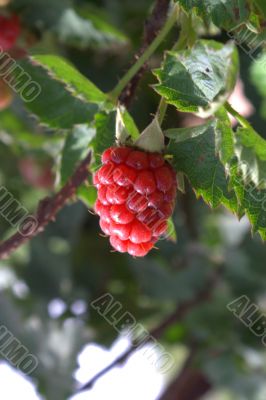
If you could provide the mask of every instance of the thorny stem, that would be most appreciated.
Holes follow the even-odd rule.
[[[143,36],[142,45],[135,55],[134,59],[134,63],[146,50],[153,41],[166,22],[168,16],[169,6],[171,2],[170,0],[156,0],[154,6],[150,15],[145,22]],[[134,77],[130,81],[122,91],[118,99],[119,103],[123,104],[127,108],[129,107],[131,102],[133,99],[139,83],[148,66],[146,62]]]
[[[54,220],[57,213],[67,202],[75,194],[78,187],[88,179],[88,169],[91,159],[91,153],[89,152],[85,159],[80,164],[72,176],[58,193],[52,197],[48,197],[40,201],[38,207],[36,214],[33,218],[36,223],[35,229],[28,233],[23,235],[22,233],[18,232],[5,241],[0,244],[0,259],[6,258],[14,251],[23,244],[39,234],[44,230],[44,228],[49,222]]]
[[[110,97],[116,102],[120,94],[130,81],[138,72],[151,56],[162,42],[169,32],[174,25],[177,19],[178,6],[176,5],[173,10],[162,29],[150,45],[140,57],[137,61],[120,80],[117,85],[110,94]]]

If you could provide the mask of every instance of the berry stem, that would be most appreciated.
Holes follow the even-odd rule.
[[[242,116],[227,102],[226,102],[224,106],[227,112],[231,114],[241,125],[243,127],[247,129],[249,129],[253,130],[253,128],[249,122]]]
[[[157,118],[160,125],[162,125],[168,105],[163,97],[162,97],[159,104],[157,111]]]
[[[177,19],[178,6],[176,5],[173,10],[166,22],[164,26],[158,35],[146,50],[140,57],[137,61],[128,71],[121,79],[113,90],[109,94],[113,101],[117,101],[119,96],[122,91],[130,81],[138,72],[156,50],[161,43],[170,31],[174,25]]]

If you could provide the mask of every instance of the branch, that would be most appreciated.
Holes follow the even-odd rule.
[[[198,399],[211,389],[211,384],[203,374],[202,372],[195,368],[194,364],[197,352],[197,346],[192,346],[189,354],[181,370],[176,379],[172,381],[165,391],[159,398],[159,400],[196,400]]]
[[[204,290],[198,293],[198,294],[193,300],[189,300],[178,306],[176,310],[165,319],[161,324],[150,331],[149,337],[155,339],[159,339],[166,329],[174,323],[176,322],[180,322],[189,311],[199,304],[209,299],[211,295],[212,289],[216,286],[218,278],[220,275],[220,269],[218,269],[215,275],[212,275]],[[129,357],[133,353],[139,349],[133,342],[130,347],[110,364],[98,373],[89,381],[81,387],[78,391],[79,392],[86,390],[91,389],[98,380],[100,378],[111,370],[119,365],[124,363]],[[145,344],[149,342],[147,341]]]
[[[18,232],[13,235],[8,239],[0,244],[0,259],[6,258],[14,251],[23,244],[39,234],[43,231],[45,226],[51,221],[55,221],[55,217],[58,212],[76,192],[77,188],[88,178],[88,169],[91,159],[91,153],[89,152],[85,159],[81,162],[72,176],[60,191],[53,197],[47,197],[40,201],[35,216],[31,218],[36,224],[35,229],[23,234]]]
[[[153,41],[163,26],[166,20],[170,2],[170,0],[157,0],[155,4],[152,12],[150,16],[146,22],[145,22],[143,38],[143,43],[141,48],[135,55],[134,60],[139,59],[141,56]],[[139,83],[141,79],[147,68],[147,64],[145,64],[131,80],[128,84],[123,90],[119,98],[120,103],[125,105],[128,109],[130,103],[133,98]]]

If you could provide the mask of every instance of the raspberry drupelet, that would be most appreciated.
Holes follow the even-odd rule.
[[[171,165],[158,153],[150,153],[125,146],[108,148],[102,155],[102,166],[94,175],[94,183],[98,192],[98,197],[95,206],[95,211],[100,217],[100,225],[103,232],[110,237],[110,242],[113,248],[119,252],[127,252],[131,255],[141,257],[146,255],[154,246],[160,236],[167,232],[167,220],[172,214],[174,209],[177,187],[176,174]]]

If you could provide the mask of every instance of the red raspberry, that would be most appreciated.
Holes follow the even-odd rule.
[[[122,147],[111,147],[102,154],[102,160],[103,166],[94,174],[93,181],[98,191],[98,198],[95,204],[95,211],[100,217],[100,225],[103,232],[110,237],[110,243],[115,250],[123,253],[127,252],[133,256],[144,257],[152,248],[161,235],[165,234],[167,229],[167,220],[173,212],[177,188],[176,175],[170,164],[158,153],[149,153],[124,146]]]
[[[106,197],[109,204],[124,204],[127,200],[129,196],[130,191],[126,188],[122,187],[118,187],[113,184],[114,185],[110,185],[107,187]],[[99,193],[98,196],[100,199]]]
[[[126,163],[129,166],[134,168],[135,169],[139,170],[146,169],[149,167],[149,163],[147,154],[145,152],[137,151],[132,151],[127,158]]]
[[[148,195],[152,193],[156,190],[156,183],[155,178],[153,172],[148,170],[144,170],[139,173],[134,185],[134,189],[139,193],[144,195]]]
[[[157,185],[157,188],[164,193],[171,189],[173,180],[172,174],[170,169],[168,166],[164,166],[160,168],[159,168],[154,171],[155,176]]]
[[[0,36],[0,48],[4,51],[11,50],[9,49],[13,48],[19,35],[20,35],[20,24],[18,16],[14,15],[9,18],[6,17],[2,15],[0,15],[0,25],[1,29]]]
[[[115,168],[114,172],[113,173],[113,181],[120,186],[127,187],[131,186],[134,182],[136,178],[137,174],[137,172],[133,169],[123,164]]]
[[[113,221],[111,221],[109,227],[110,225],[110,231],[112,235],[116,235],[122,240],[126,240],[129,238],[131,231],[131,224],[118,224]]]
[[[144,196],[134,191],[133,191],[129,197],[128,196],[127,204],[128,208],[135,213],[143,211],[147,208],[148,203],[148,199]]]

